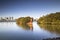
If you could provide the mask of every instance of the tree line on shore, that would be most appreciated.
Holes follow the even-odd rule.
[[[39,18],[37,21],[38,24],[54,24],[54,25],[58,24],[59,26],[60,22],[60,12],[55,12],[57,13],[52,13],[50,14]]]

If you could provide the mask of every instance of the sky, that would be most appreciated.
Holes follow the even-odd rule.
[[[3,17],[7,17],[12,16],[16,18],[20,17],[29,16],[33,17],[34,18],[38,18],[44,15],[46,15],[50,13],[60,12],[60,0],[0,0],[0,18],[2,16]]]

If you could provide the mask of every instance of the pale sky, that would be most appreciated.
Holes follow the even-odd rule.
[[[18,18],[16,17],[20,17],[23,16],[21,17],[26,16],[30,16],[35,18],[39,18],[41,16],[46,15],[50,13],[56,12],[60,12],[60,0],[0,0],[0,16],[4,17],[2,16],[6,17],[5,16],[7,17],[12,16]]]

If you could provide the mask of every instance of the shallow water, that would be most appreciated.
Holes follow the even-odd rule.
[[[43,30],[45,29],[39,27],[36,22],[33,22],[33,30],[26,30],[21,27],[20,27],[14,22],[0,22],[0,39],[6,40],[10,39],[9,40],[15,39],[15,40],[19,39],[24,40],[40,40],[48,38],[59,37],[60,37],[60,34],[57,34],[53,32],[53,33],[47,30]]]

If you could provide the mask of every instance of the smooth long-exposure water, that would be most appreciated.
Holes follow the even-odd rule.
[[[0,39],[5,40],[13,40],[11,39],[19,40],[17,39],[24,40],[40,40],[48,38],[59,37],[60,37],[60,34],[53,33],[47,30],[45,30],[39,27],[36,22],[33,22],[33,30],[28,30],[24,29],[16,24],[16,22],[0,22]]]

